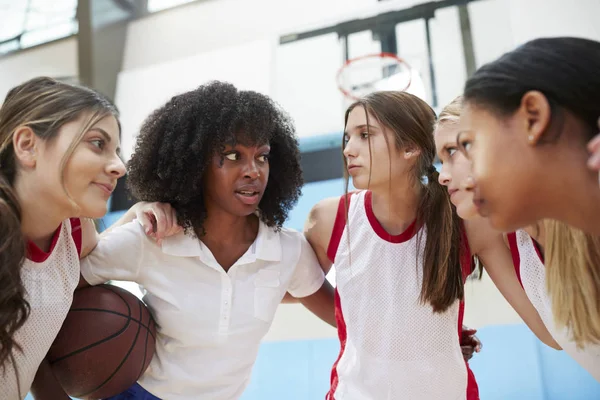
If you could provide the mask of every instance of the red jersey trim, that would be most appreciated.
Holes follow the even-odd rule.
[[[463,277],[463,282],[465,282],[468,276],[473,272],[474,266],[472,262],[472,254],[464,226],[463,222],[461,220],[461,252],[460,256],[462,273]],[[479,400],[479,396],[478,385],[474,375],[467,361],[465,361],[467,372],[467,387],[466,400]],[[462,331],[464,315],[465,303],[463,299],[459,304],[458,325],[459,344],[463,338]]]
[[[507,239],[511,253],[515,270],[519,282],[523,288],[520,272],[520,256],[515,232],[507,233]]]
[[[341,306],[341,302],[337,288],[335,291],[335,312],[337,325],[338,335],[340,343],[340,351],[339,355],[332,368],[331,377],[331,383],[330,390],[326,396],[326,400],[335,400],[334,396],[339,382],[339,378],[337,370],[337,366],[341,358],[344,353],[347,339],[347,333],[346,326]]]
[[[335,258],[344,229],[346,225],[347,220],[346,203],[349,211],[352,193],[349,193],[344,196],[340,197],[338,208],[331,236],[327,250],[327,256],[332,263],[334,262]]]
[[[542,263],[543,264],[545,264],[544,257],[544,256],[541,251],[541,247],[539,243],[532,237],[530,236],[532,243],[538,257]]]
[[[71,227],[71,235],[76,246],[77,251],[78,255],[81,255],[82,243],[82,237],[81,220],[78,218],[72,218],[70,219]]]
[[[62,228],[62,222],[53,235],[50,247],[48,252],[45,252],[39,248],[36,244],[31,241],[27,241],[27,258],[36,263],[42,263],[46,261],[52,253],[59,239]],[[79,255],[81,253],[82,240],[81,223],[79,218],[70,218],[72,237],[77,249]]]
[[[405,231],[398,235],[391,235],[385,230],[377,219],[373,212],[372,205],[372,191],[367,191],[365,195],[365,206],[367,217],[372,228],[378,236],[382,239],[387,241],[391,243],[396,243],[396,244],[405,242],[411,239],[415,235],[417,231],[416,226],[416,219],[407,227]]]

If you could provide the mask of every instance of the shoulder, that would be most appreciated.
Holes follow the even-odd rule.
[[[326,247],[332,233],[338,214],[342,213],[341,217],[344,217],[346,209],[345,206],[344,196],[332,197],[324,199],[315,204],[311,210],[307,219],[304,229],[306,235],[312,240],[318,241],[322,246]]]
[[[494,247],[498,245],[504,245],[504,239],[502,233],[493,228],[487,218],[478,217],[471,220],[464,221],[465,232],[470,250],[473,255],[479,255],[490,247]]]

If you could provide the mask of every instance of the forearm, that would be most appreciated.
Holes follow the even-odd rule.
[[[132,221],[136,218],[136,210],[137,204],[135,204],[116,221],[109,227],[103,231],[100,235],[101,237],[113,230],[115,228],[126,224]]]
[[[299,303],[300,301],[299,299],[294,297],[288,292],[287,291],[281,303],[284,304],[288,304]]]
[[[70,397],[65,392],[56,378],[48,361],[45,358],[38,369],[31,388],[31,393],[36,400],[70,400]]]
[[[299,300],[305,307],[322,320],[333,327],[337,327],[335,312],[334,289],[326,279],[323,285],[318,291],[311,295],[300,299]]]

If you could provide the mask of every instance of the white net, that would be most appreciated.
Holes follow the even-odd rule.
[[[337,79],[338,86],[345,96],[354,99],[362,97],[372,92],[382,90],[405,90],[410,87],[413,77],[413,72],[408,64],[395,56],[377,55],[359,57],[349,61],[339,72]]]

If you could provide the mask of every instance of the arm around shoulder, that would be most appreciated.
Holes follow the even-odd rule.
[[[88,283],[94,285],[103,283],[110,280],[118,280],[138,282],[138,277],[141,264],[146,253],[145,244],[151,240],[146,237],[142,226],[138,222],[134,221],[116,228],[98,241],[96,246],[81,261],[81,271],[82,275]],[[153,242],[151,246],[157,246]]]

